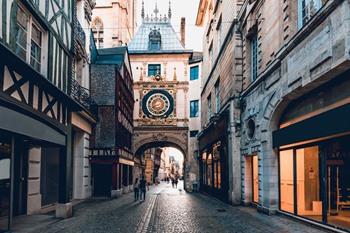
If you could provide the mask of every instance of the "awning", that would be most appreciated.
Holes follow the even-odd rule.
[[[276,148],[282,146],[300,142],[312,140],[314,139],[327,137],[333,135],[343,134],[350,131],[350,104],[347,104],[340,107],[320,114],[289,126],[275,131],[273,133],[273,147]]]

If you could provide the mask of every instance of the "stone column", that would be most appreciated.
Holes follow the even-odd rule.
[[[27,213],[28,215],[41,213],[40,212],[41,208],[41,203],[40,182],[41,160],[41,148],[39,147],[29,148],[29,153],[28,182]]]

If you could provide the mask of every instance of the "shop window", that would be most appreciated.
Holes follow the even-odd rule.
[[[206,170],[207,176],[207,184],[208,186],[212,186],[212,174],[213,176],[212,171],[212,154],[210,153],[208,153],[207,158],[207,166]]]
[[[280,168],[279,166],[280,172],[280,206],[281,210],[286,211],[292,213],[294,213],[294,176],[293,155],[293,150],[285,150],[280,152],[279,160],[280,164]]]
[[[191,81],[196,80],[198,79],[199,75],[199,66],[194,66],[190,68],[190,79]]]
[[[159,64],[149,64],[148,67],[148,76],[155,76],[160,74],[161,70],[161,65]]]
[[[350,160],[350,136],[330,143],[325,146],[323,154],[326,154],[326,171],[325,177],[327,181],[326,189],[328,203],[327,207],[327,222],[328,224],[340,227],[344,229],[350,229]]]
[[[194,101],[190,101],[190,116],[191,118],[198,117],[199,115],[199,100],[192,100]]]
[[[207,155],[206,152],[203,152],[202,155],[202,183],[206,185],[207,184],[206,179],[207,175],[206,174],[207,168],[206,163],[207,159]]]
[[[53,204],[58,201],[59,185],[59,178],[60,162],[59,164],[60,149],[56,147],[42,147],[41,163],[40,186],[42,201],[42,206]]]
[[[0,136],[0,232],[9,230],[8,229],[9,218],[10,210],[10,195],[11,183],[10,179],[11,179],[10,175],[11,157],[11,142],[9,138],[4,138]]]
[[[299,29],[303,27],[317,12],[327,1],[328,0],[298,0],[298,25]]]
[[[220,155],[220,151],[218,149],[217,145],[214,145],[213,150],[213,158],[214,176],[214,188],[220,189],[221,187],[221,170]]]
[[[318,146],[310,147],[295,150],[296,151],[297,181],[296,180],[297,190],[297,209],[298,215],[306,216],[310,216],[312,218],[317,218],[321,219],[322,213],[322,202],[320,196],[319,164],[319,155]]]
[[[258,203],[259,201],[259,182],[258,165],[258,157],[259,156],[255,155],[253,156],[252,157],[252,172],[253,190],[253,202]]]

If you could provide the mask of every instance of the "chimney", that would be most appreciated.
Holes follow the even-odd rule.
[[[180,39],[183,46],[185,47],[185,20],[186,22],[185,17],[183,17],[181,18],[180,31]]]

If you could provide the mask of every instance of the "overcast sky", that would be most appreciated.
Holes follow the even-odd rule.
[[[180,18],[185,16],[186,20],[186,49],[191,49],[195,51],[202,51],[202,39],[203,29],[195,26],[195,22],[199,1],[200,0],[171,0],[172,16],[172,24],[179,37],[180,27]],[[163,15],[168,13],[169,0],[144,0],[145,8],[145,14],[153,14],[156,1],[158,5],[159,13]],[[141,8],[142,0],[138,0],[137,13],[137,21],[139,26],[141,22]]]

